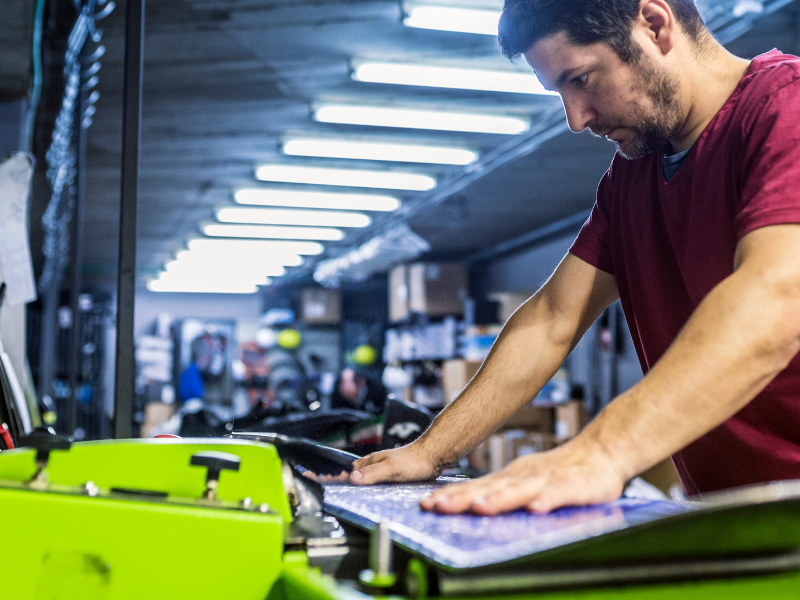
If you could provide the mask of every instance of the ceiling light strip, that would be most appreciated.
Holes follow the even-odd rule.
[[[350,211],[334,211],[302,209],[263,208],[249,207],[224,207],[216,210],[216,218],[223,223],[308,226],[315,227],[351,227],[360,228],[368,226],[372,221],[370,217],[362,213]]]
[[[211,256],[226,256],[234,258],[248,258],[252,260],[258,260],[263,258],[280,261],[284,258],[290,258],[296,255],[307,255],[311,256],[321,254],[324,250],[324,246],[318,242],[306,241],[250,240],[229,238],[194,238],[187,243],[188,249],[193,252],[205,253]]]
[[[244,188],[235,191],[233,195],[235,202],[240,204],[294,208],[306,208],[340,210],[353,210],[390,212],[398,209],[401,205],[401,201],[392,196],[373,194],[352,194],[333,192],[313,192],[297,190],[271,189],[265,188]]]
[[[296,165],[267,164],[256,167],[256,178],[263,181],[325,185],[409,190],[414,191],[425,191],[435,188],[437,182],[433,177],[419,173],[379,170],[344,169],[321,167],[308,167]]]
[[[361,61],[354,61],[352,76],[354,80],[365,82],[481,91],[549,95],[555,94],[546,90],[535,75],[516,71],[502,70],[475,69],[425,64]]]
[[[459,165],[466,165],[476,161],[479,157],[478,152],[470,149],[429,144],[413,144],[335,139],[303,138],[284,138],[281,150],[287,155],[366,160]]]
[[[404,3],[404,10],[406,14],[403,20],[404,25],[409,27],[456,32],[498,36],[498,24],[501,14],[500,10],[492,10],[461,8],[453,6],[428,5],[413,3]]]
[[[263,225],[216,223],[201,223],[200,228],[204,234],[213,237],[249,238],[260,239],[312,240],[323,241],[341,241],[345,236],[340,229],[317,227],[290,227]]]
[[[521,134],[530,129],[531,121],[525,117],[479,113],[435,110],[351,104],[320,103],[312,107],[312,118],[320,122],[355,125],[404,128],[512,135]]]

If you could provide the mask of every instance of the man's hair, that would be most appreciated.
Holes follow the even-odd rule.
[[[506,0],[499,24],[499,40],[502,53],[512,61],[527,51],[537,42],[546,37],[564,31],[571,44],[586,45],[604,41],[614,50],[623,62],[636,61],[642,50],[633,42],[631,34],[632,23],[639,11],[639,0]],[[677,21],[688,36],[697,43],[705,27],[704,23],[693,0],[667,0]]]

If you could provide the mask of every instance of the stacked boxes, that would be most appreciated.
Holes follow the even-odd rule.
[[[481,361],[471,361],[458,359],[445,361],[442,368],[442,385],[444,392],[444,399],[445,403],[451,403],[466,386],[479,369],[482,363]]]
[[[341,298],[341,292],[338,290],[322,288],[305,288],[301,294],[301,317],[303,321],[309,324],[330,325],[338,324],[342,321]]]
[[[390,322],[396,322],[405,319],[409,314],[409,309],[408,300],[409,296],[408,281],[408,268],[404,265],[400,265],[391,270],[389,274],[389,318]]]
[[[417,263],[410,265],[403,265],[393,268],[389,275],[389,311],[390,321],[395,322],[406,319],[412,312],[434,317],[463,315],[463,301],[467,297],[468,287],[467,269],[460,263]]]
[[[527,454],[550,450],[568,441],[577,435],[587,422],[587,415],[584,403],[576,399],[557,405],[544,405],[528,404],[515,414],[496,432],[474,450],[470,456],[470,463],[480,471],[493,472],[500,470],[513,460]]]
[[[588,423],[588,416],[584,402],[577,400],[569,400],[568,402],[555,406],[555,433],[558,438],[563,439],[569,439],[576,436]]]

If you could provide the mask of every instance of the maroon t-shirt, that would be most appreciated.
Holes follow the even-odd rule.
[[[644,373],[658,361],[705,296],[733,271],[735,248],[744,235],[763,226],[800,222],[800,59],[774,50],[754,59],[746,75],[691,149],[682,167],[668,183],[663,176],[662,153],[653,153],[631,162],[617,155],[599,185],[596,204],[570,251],[581,259],[615,276],[623,308]],[[673,460],[688,495],[759,482],[800,478],[800,354],[756,398],[734,416],[673,456]]]

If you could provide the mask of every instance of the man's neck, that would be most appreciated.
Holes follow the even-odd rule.
[[[695,60],[684,75],[683,82],[686,95],[684,102],[688,108],[683,125],[670,140],[673,152],[678,153],[691,148],[710,122],[729,98],[749,68],[750,61],[736,57],[714,42],[715,47],[704,53],[703,60]]]

